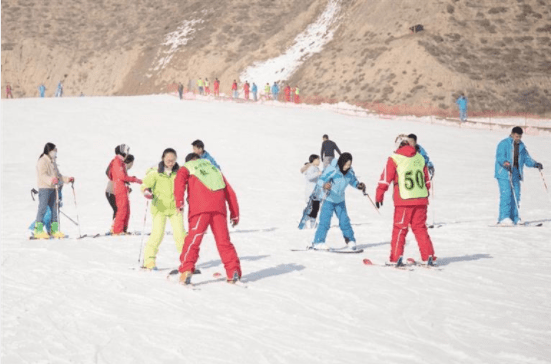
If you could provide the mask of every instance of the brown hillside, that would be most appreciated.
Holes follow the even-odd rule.
[[[2,0],[2,87],[10,81],[16,97],[36,97],[39,83],[45,82],[48,96],[52,95],[59,80],[65,80],[65,95],[103,95],[144,94],[166,92],[166,85],[175,81],[193,84],[198,77],[221,78],[223,93],[247,66],[279,55],[292,45],[294,38],[316,19],[326,6],[328,0],[241,0],[223,1],[111,0],[107,1],[63,0],[52,2],[33,0]],[[343,0],[339,27],[333,39],[322,51],[305,62],[289,80],[293,84],[300,84],[302,95],[316,95],[351,102],[375,101],[390,104],[428,105],[444,108],[453,107],[458,92],[466,92],[472,110],[519,111],[551,115],[551,2],[544,0],[426,0]],[[187,44],[174,49],[164,44],[167,34],[177,31],[184,21],[193,21],[193,32],[187,35]],[[423,24],[425,31],[413,34],[407,29],[414,24]],[[164,57],[172,57],[164,68],[155,69]]]

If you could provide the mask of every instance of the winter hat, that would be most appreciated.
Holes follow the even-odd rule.
[[[523,129],[521,127],[517,126],[512,129],[512,133],[522,135],[523,133]]]
[[[115,148],[115,152],[117,155],[121,155],[127,157],[125,156],[129,154],[130,147],[129,146],[125,144],[121,144]]]
[[[353,161],[351,160],[353,159],[351,154],[347,152],[345,152],[341,154],[338,160],[337,164],[341,173],[345,174],[351,169],[349,169],[346,171],[343,170],[344,165],[349,161]]]
[[[395,140],[395,149],[397,149],[404,145],[409,144],[409,136],[406,134],[401,134],[397,136]]]

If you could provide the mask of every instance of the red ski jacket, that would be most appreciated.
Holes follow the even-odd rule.
[[[388,189],[392,181],[394,185],[393,197],[395,206],[409,206],[428,205],[428,197],[420,198],[416,198],[404,200],[400,196],[398,180],[397,167],[396,162],[389,156],[386,166],[381,175],[376,191],[376,202],[383,202],[384,194]],[[413,157],[417,152],[414,147],[407,145],[398,149],[395,153],[408,157]],[[428,191],[430,189],[430,178],[426,164],[423,170],[425,178],[425,183]]]
[[[237,90],[237,83],[233,83],[232,86],[231,90],[232,89],[233,90]]]
[[[239,208],[236,195],[234,191],[225,178],[223,177],[226,186],[223,190],[212,191],[205,186],[198,178],[190,174],[189,170],[182,166],[177,173],[174,183],[174,193],[177,209],[184,207],[184,194],[188,189],[187,200],[189,208],[188,215],[189,220],[195,215],[207,212],[217,212],[221,213],[225,216],[227,216],[226,200],[228,202],[231,220],[239,221]]]
[[[220,83],[219,81],[215,81],[214,84],[214,89],[219,89]]]
[[[117,155],[110,163],[108,169],[109,170],[108,175],[109,179],[113,181],[115,195],[123,193],[127,193],[127,188],[125,182],[129,182],[140,183],[139,179],[135,177],[131,177],[127,175],[126,166],[124,163],[123,156]]]

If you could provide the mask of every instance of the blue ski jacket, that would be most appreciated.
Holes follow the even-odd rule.
[[[350,185],[356,188],[359,183],[352,168],[344,176],[337,164],[338,160],[334,159],[319,178],[317,184],[319,193],[318,197],[322,199],[325,193],[323,187],[324,184],[330,181],[333,183],[329,194],[326,200],[336,204],[345,201],[345,190],[348,185]]]
[[[464,110],[466,110],[468,102],[466,98],[461,96],[456,100],[457,106],[458,104],[459,109]]]
[[[420,144],[415,145],[418,147],[418,151],[423,157],[425,161],[425,165],[429,168],[433,168],[434,166],[428,155],[428,154]]]
[[[279,90],[278,86],[274,84],[271,88],[272,95],[273,94],[278,94]]]
[[[219,166],[211,155],[205,150],[204,149],[202,156],[201,154],[201,159],[206,159],[210,161],[217,169],[221,170],[220,166]]]
[[[251,93],[257,93],[258,89],[256,84],[253,83],[251,91],[253,92]]]
[[[508,179],[509,175],[508,171],[504,166],[504,162],[509,162],[511,166],[513,166],[514,146],[514,140],[512,137],[508,137],[500,142],[497,147],[495,166],[495,173],[494,177],[497,179]],[[523,179],[523,169],[524,165],[531,167],[535,167],[536,162],[530,156],[523,142],[520,140],[519,147],[518,165],[521,182]]]

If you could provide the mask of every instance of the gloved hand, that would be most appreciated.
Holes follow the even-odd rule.
[[[324,184],[323,187],[324,189],[329,190],[331,189],[331,184],[332,183],[328,182]]]
[[[142,180],[137,178],[138,177],[134,177],[135,181],[135,183],[141,184],[144,182]]]
[[[364,193],[366,189],[366,188],[365,184],[362,182],[361,182],[357,184],[357,189],[362,190]]]
[[[69,179],[68,179],[70,183],[74,183],[75,179],[74,177],[69,177]]]
[[[151,199],[149,200],[153,199],[153,195],[151,189],[150,190],[149,188],[144,190],[144,197],[147,199]]]
[[[59,200],[59,206],[60,208],[63,207],[63,201],[61,200]]]
[[[503,165],[503,167],[509,171],[511,171],[511,166],[509,162],[505,162]]]
[[[538,162],[537,164],[536,162],[534,167],[540,170],[544,169],[543,168],[543,165],[542,164]]]
[[[53,185],[57,185],[59,183],[59,179],[57,177],[53,177],[51,181],[51,182]]]
[[[430,176],[430,179],[432,179],[434,175],[435,171],[435,168],[433,166],[429,166],[431,167],[428,167],[428,171]]]
[[[233,218],[230,220],[232,227],[236,227],[234,226],[238,225],[239,221],[239,217],[234,217],[236,218]]]
[[[382,201],[380,202],[376,202],[375,204],[377,208],[378,209],[383,206],[383,202]]]

